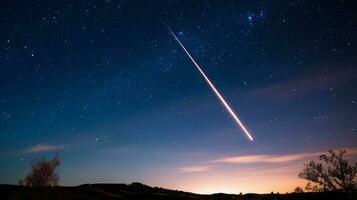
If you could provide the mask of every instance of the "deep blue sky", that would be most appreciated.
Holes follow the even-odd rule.
[[[357,147],[357,99],[356,64],[357,40],[356,7],[352,0],[294,1],[127,1],[123,0],[89,1],[0,1],[0,183],[15,183],[27,172],[31,160],[59,153],[62,163],[60,170],[61,184],[78,184],[90,182],[126,182],[139,181],[150,184],[201,192],[225,191],[232,192],[244,191],[239,183],[234,183],[234,188],[198,188],[190,184],[202,185],[210,178],[225,177],[218,173],[217,177],[212,177],[215,168],[206,163],[227,156],[258,155],[285,155],[324,151],[329,149]],[[215,96],[191,62],[170,35],[166,26],[170,26],[252,133],[255,141],[249,142]],[[267,169],[265,165],[252,163],[258,170]],[[221,185],[233,183],[223,178]],[[257,192],[271,189],[255,188]]]

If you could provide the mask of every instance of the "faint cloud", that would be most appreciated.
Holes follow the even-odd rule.
[[[263,154],[249,155],[229,156],[205,162],[207,165],[193,165],[185,166],[178,168],[180,173],[193,173],[200,172],[211,171],[215,164],[215,167],[220,167],[217,165],[232,164],[252,164],[259,163],[263,164],[282,164],[290,167],[287,170],[291,171],[291,166],[293,167],[292,169],[295,170],[300,167],[300,165],[296,166],[297,162],[301,164],[302,161],[311,160],[317,159],[320,155],[327,152],[317,151],[319,152],[310,152],[304,153],[279,155],[275,154]],[[348,160],[353,160],[357,155],[357,147],[353,147],[349,148],[340,148],[346,150],[345,158]],[[279,165],[279,170],[285,169],[281,165]],[[334,149],[335,153],[336,152],[341,149]]]
[[[309,153],[292,154],[282,155],[268,154],[237,156],[233,156],[225,157],[215,160],[210,161],[210,162],[215,163],[235,163],[240,164],[261,163],[284,163],[296,161],[300,161],[313,158],[317,158],[320,155],[326,152],[311,152]],[[347,150],[346,156],[350,157],[356,155],[357,155],[357,147],[352,147],[354,148],[343,148]]]
[[[187,166],[181,167],[179,168],[179,172],[184,173],[188,173],[203,172],[208,171],[213,167],[205,165],[203,166]]]
[[[267,154],[261,155],[238,156],[225,157],[220,159],[211,161],[211,162],[218,163],[239,163],[243,164],[248,163],[281,163],[294,161],[306,159],[310,157],[316,156],[320,154],[317,153],[306,153],[304,154],[281,155],[271,155]]]
[[[33,146],[23,151],[23,153],[28,154],[34,154],[38,153],[49,152],[58,151],[64,149],[64,145],[53,145],[43,144],[39,144],[35,146]]]
[[[252,93],[256,95],[265,97],[273,99],[284,100],[292,98],[306,95],[322,91],[334,92],[335,87],[339,87],[346,84],[354,79],[354,74],[356,74],[356,70],[353,68],[346,68],[333,71],[323,72],[317,74],[306,76],[293,80],[287,81],[264,87],[256,89]]]

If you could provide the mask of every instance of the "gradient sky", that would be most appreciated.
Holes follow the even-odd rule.
[[[151,185],[202,193],[224,192],[235,193],[280,191],[285,192],[305,183],[296,176],[307,161],[317,157],[319,153],[331,149],[348,148],[349,159],[356,162],[357,148],[357,42],[356,5],[353,0],[289,1],[141,1],[107,0],[59,1],[38,0],[34,1],[0,1],[0,183],[16,184],[28,171],[31,160],[44,157],[49,158],[58,152],[62,162],[59,171],[62,185],[74,185],[86,183],[130,183],[136,181]],[[168,24],[173,30],[251,132],[255,140],[250,143],[218,100],[187,56],[168,32]]]

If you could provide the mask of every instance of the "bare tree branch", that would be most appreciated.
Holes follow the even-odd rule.
[[[328,190],[333,191],[343,191],[347,192],[352,191],[357,189],[357,183],[356,179],[357,169],[357,163],[351,166],[349,165],[348,161],[343,159],[343,157],[346,152],[345,150],[341,150],[337,153],[330,150],[327,155],[323,154],[319,156],[319,160],[324,162],[320,163],[314,161],[310,161],[299,175],[299,177],[305,179],[309,181],[306,187],[307,190],[320,191],[324,191]]]
[[[48,160],[44,159],[32,161],[31,167],[31,171],[28,173],[24,179],[19,181],[19,184],[31,187],[46,186],[53,186],[58,184],[59,180],[59,175],[55,172],[56,168],[60,165],[60,160],[57,154],[55,156],[52,160]]]

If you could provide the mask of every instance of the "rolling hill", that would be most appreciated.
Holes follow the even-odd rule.
[[[93,200],[106,199],[110,200],[123,199],[208,199],[206,200],[215,199],[227,199],[250,200],[286,200],[290,199],[295,200],[307,200],[326,199],[341,200],[346,199],[350,200],[357,199],[357,193],[350,194],[334,192],[312,193],[300,193],[278,194],[248,194],[240,195],[217,193],[219,194],[204,195],[155,187],[151,187],[140,183],[133,183],[128,185],[124,184],[87,184],[71,187],[58,186],[52,187],[36,187],[32,188],[23,186],[9,185],[0,185],[0,199],[7,200],[73,200],[77,199],[84,200]]]

